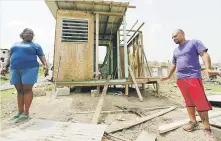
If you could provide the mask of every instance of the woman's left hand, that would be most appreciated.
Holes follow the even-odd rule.
[[[43,70],[44,68],[44,73],[45,77],[50,74],[48,72],[49,70],[47,65],[44,65]]]

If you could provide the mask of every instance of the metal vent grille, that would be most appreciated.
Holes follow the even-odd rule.
[[[64,18],[66,19],[62,19],[62,31],[61,42],[88,42],[88,20],[86,19],[70,19]]]

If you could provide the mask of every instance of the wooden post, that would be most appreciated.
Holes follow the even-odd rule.
[[[159,91],[160,87],[159,82],[156,82],[156,93],[159,94]]]
[[[96,76],[98,79],[99,75],[99,14],[96,14]]]
[[[145,90],[145,84],[142,84],[142,90]]]
[[[112,42],[110,47],[111,53],[110,57],[111,61],[111,71],[112,77],[114,77],[114,73],[113,60],[113,44]]]
[[[136,89],[137,93],[138,96],[140,101],[143,101],[143,98],[141,94],[137,83],[134,75],[130,66],[129,67],[130,75],[131,75],[134,85]]]
[[[101,111],[104,101],[104,99],[106,95],[109,83],[108,85],[107,83],[104,87],[104,88],[101,95],[98,103],[94,114],[92,120],[91,124],[92,123],[93,124],[97,124],[99,119],[99,114],[100,116]],[[111,77],[110,74],[107,79],[108,83]]]
[[[127,43],[127,38],[126,33],[127,35],[126,30],[126,15],[124,15],[123,18],[123,27],[124,41],[124,62],[125,76],[126,80],[128,77],[128,73],[129,75],[128,70],[128,58]]]
[[[129,92],[129,85],[127,85],[129,84],[125,85],[125,95],[128,96]]]
[[[122,78],[121,77],[121,69],[120,56],[120,34],[119,36],[120,32],[118,29],[117,34],[117,61],[118,75],[118,79]]]
[[[99,79],[99,15],[97,12],[96,17],[96,79]],[[100,86],[97,86],[97,89],[100,94]]]

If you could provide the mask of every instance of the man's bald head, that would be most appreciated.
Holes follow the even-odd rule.
[[[185,42],[186,40],[185,38],[185,34],[183,30],[182,29],[178,29],[174,31],[172,35],[172,38],[176,44],[181,44]]]

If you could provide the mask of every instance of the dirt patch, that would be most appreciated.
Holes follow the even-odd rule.
[[[184,132],[182,128],[173,131],[163,135],[160,135],[157,130],[160,125],[173,122],[173,121],[178,120],[184,119],[188,117],[186,112],[184,112],[183,107],[185,107],[182,96],[179,91],[177,87],[173,84],[168,85],[166,82],[161,85],[161,90],[159,94],[154,93],[150,88],[141,92],[144,98],[144,102],[140,102],[135,92],[130,93],[128,97],[127,96],[111,95],[111,93],[107,94],[103,106],[102,111],[107,111],[120,110],[113,105],[123,105],[129,107],[136,107],[140,108],[147,107],[152,107],[165,106],[176,105],[177,109],[162,116],[155,118],[144,123],[122,131],[120,132],[114,133],[114,135],[130,140],[135,140],[143,129],[144,130],[156,135],[158,141],[191,141],[189,140],[198,141],[205,141],[203,131],[199,130],[191,133]],[[58,121],[63,121],[67,122],[70,121],[86,123],[91,123],[93,113],[85,114],[78,114],[75,112],[90,112],[95,110],[99,99],[99,97],[91,97],[90,93],[72,93],[68,96],[60,96],[55,99],[51,98],[50,92],[47,92],[46,96],[39,97],[35,97],[32,104],[30,114],[31,118],[48,119]],[[11,111],[2,116],[2,130],[4,130],[19,125],[7,119],[17,113],[17,109],[16,96],[14,98],[8,101],[2,101],[4,106],[2,106],[3,110]],[[106,114],[101,114],[99,121],[100,124],[105,124],[109,125],[115,122],[123,122],[121,121],[136,119],[137,115],[126,112],[120,112],[122,113]],[[159,110],[145,110],[143,111],[147,116],[152,114],[161,111]]]

